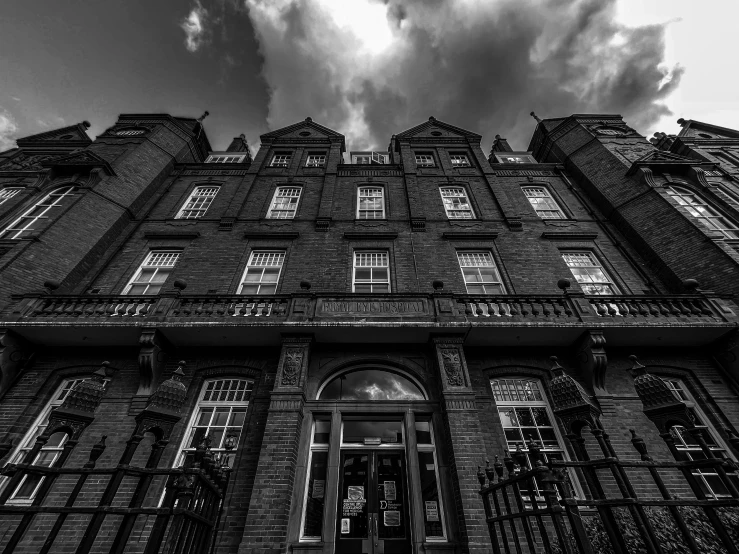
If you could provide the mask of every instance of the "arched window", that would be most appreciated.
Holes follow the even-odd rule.
[[[37,437],[43,433],[47,426],[51,411],[62,404],[74,387],[85,380],[85,378],[64,379],[57,389],[51,399],[20,442],[18,447],[10,457],[8,463],[16,464],[24,461],[27,454],[33,447]],[[38,465],[49,467],[54,463],[61,454],[64,446],[69,437],[67,433],[61,431],[52,434],[32,463]],[[27,474],[9,498],[8,502],[24,504],[32,501],[44,477],[36,475]],[[1,484],[4,479],[0,479]]]
[[[720,436],[695,401],[689,390],[681,380],[673,378],[663,378],[662,379],[677,398],[686,404],[690,416],[695,426],[704,430],[704,437],[709,448],[716,458],[730,458],[729,450],[722,440]],[[686,459],[693,460],[705,459],[705,455],[697,441],[680,425],[673,425],[670,429],[676,448],[685,455]],[[693,473],[705,494],[713,497],[730,496],[729,492],[713,468],[702,469],[694,469]],[[728,475],[735,481],[735,485],[739,485],[736,474]]]
[[[491,380],[491,388],[505,436],[507,448],[511,453],[516,452],[519,447],[528,456],[529,444],[532,440],[537,443],[548,460],[565,460],[565,453],[562,440],[553,415],[540,382],[534,379],[506,377]],[[534,482],[536,496],[541,496],[539,489],[541,484]],[[527,464],[532,467],[531,459]]]
[[[0,238],[17,239],[31,235],[38,232],[59,210],[64,204],[69,202],[74,192],[74,186],[68,186],[54,190],[15,220],[0,233]]]
[[[678,204],[682,208],[691,216],[696,219],[699,224],[707,230],[720,232],[727,238],[739,238],[739,227],[733,222],[722,215],[702,198],[698,195],[687,188],[672,185],[665,187],[667,192]]]
[[[382,369],[361,369],[343,373],[330,381],[319,391],[318,398],[324,400],[369,400],[374,401],[395,400],[399,401],[424,400],[425,396],[419,387],[408,378],[400,374]]]
[[[205,439],[209,439],[210,447],[215,459],[232,467],[235,453],[240,441],[253,386],[252,381],[240,378],[220,378],[207,380],[202,386],[198,399],[198,403],[189,422],[175,466],[182,466],[189,454],[193,453]]]

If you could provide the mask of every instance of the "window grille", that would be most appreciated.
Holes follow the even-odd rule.
[[[74,187],[69,186],[57,189],[50,193],[6,227],[0,235],[0,238],[17,239],[27,236],[39,231],[43,224],[53,217],[55,210],[67,203],[74,193]]]
[[[139,129],[122,129],[124,130],[119,130],[114,133],[118,136],[134,136],[141,135],[145,133],[145,130]]]
[[[245,157],[244,155],[237,156],[218,155],[211,155],[206,159],[206,163],[242,163]]]
[[[465,154],[450,154],[451,163],[453,167],[470,167],[469,160]]]
[[[430,154],[415,154],[415,162],[418,167],[435,167],[434,157]]]
[[[466,191],[463,187],[441,187],[440,191],[446,214],[449,219],[474,219],[474,213],[468,199]]]
[[[20,442],[18,448],[9,459],[9,463],[22,463],[28,453],[33,447],[37,437],[41,435],[47,427],[51,411],[62,404],[70,392],[80,383],[87,379],[81,378],[64,380],[29,430]],[[32,464],[48,467],[52,465],[60,456],[69,437],[67,433],[61,431],[52,434],[47,442],[41,449]],[[26,475],[9,498],[8,503],[31,503],[44,477],[27,474]],[[0,478],[0,484],[6,479]]]
[[[275,192],[271,206],[268,214],[268,218],[277,219],[291,219],[295,217],[302,190],[300,187],[278,187]]]
[[[726,447],[715,429],[697,405],[694,399],[682,381],[678,379],[662,378],[675,397],[685,403],[695,426],[704,430],[704,437],[709,448],[716,458],[731,458]],[[692,460],[705,459],[705,454],[695,438],[682,426],[674,425],[669,430],[678,451],[682,452],[687,459]],[[698,469],[693,471],[703,492],[710,497],[731,496],[713,467],[705,470]],[[739,486],[739,481],[735,475],[728,475]]]
[[[197,406],[193,413],[175,465],[179,466],[183,465],[188,455],[192,454],[203,441],[208,440],[214,459],[233,468],[233,460],[241,438],[253,385],[251,381],[244,379],[213,379],[205,382],[202,387]]]
[[[616,129],[604,128],[600,128],[596,130],[599,134],[616,136],[625,134],[624,133],[624,132],[620,130]]]
[[[615,287],[611,279],[607,274],[605,270],[592,253],[588,252],[568,252],[562,254],[564,260],[570,269],[575,278],[585,294],[594,295],[612,295],[616,293]]]
[[[531,187],[527,186],[522,188],[525,195],[538,216],[542,219],[566,219],[566,216],[548,191],[545,187]]]
[[[384,189],[381,187],[359,187],[358,194],[357,219],[383,219],[385,216],[384,201]]]
[[[151,251],[146,258],[132,280],[124,290],[123,294],[130,295],[154,295],[159,294],[164,284],[171,273],[180,255],[180,252],[164,251]]]
[[[509,452],[516,452],[519,447],[527,455],[529,467],[534,467],[528,455],[530,441],[536,441],[548,460],[561,460],[565,458],[562,439],[556,426],[554,417],[539,381],[525,378],[504,378],[491,380],[491,386]],[[533,480],[534,492],[537,497],[541,496],[541,484]],[[522,494],[528,496],[530,492],[522,489]]]
[[[7,187],[0,190],[0,206],[4,203],[9,199],[17,195],[22,189],[20,188]]]
[[[194,219],[203,217],[214,199],[218,193],[220,187],[211,187],[201,186],[195,188],[183,207],[177,215],[176,219]]]
[[[285,252],[273,251],[253,251],[250,256],[238,294],[249,295],[275,295],[285,257]]]
[[[354,253],[353,292],[362,293],[386,293],[390,292],[389,270],[389,257],[387,252],[374,252],[358,251]]]
[[[688,189],[676,186],[667,186],[665,189],[672,199],[695,220],[700,226],[709,231],[717,231],[727,238],[739,238],[739,227],[727,218],[722,215],[699,196]]]
[[[271,167],[288,167],[291,160],[291,154],[287,153],[274,154],[271,164]]]
[[[324,167],[326,162],[326,154],[309,154],[307,160],[306,167]]]
[[[458,259],[465,283],[468,294],[504,294],[505,292],[498,270],[490,252],[457,252]]]

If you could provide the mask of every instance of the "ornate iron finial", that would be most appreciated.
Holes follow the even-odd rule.
[[[202,124],[203,121],[209,114],[208,110],[204,111],[203,115],[196,120]]]
[[[508,472],[508,475],[511,476],[513,475],[514,467],[514,462],[510,454],[510,450],[505,450],[504,464]]]
[[[495,455],[495,460],[493,466],[496,473],[498,477],[499,482],[503,480],[504,468],[503,464],[500,462],[497,455]]]
[[[494,483],[495,478],[496,474],[494,467],[490,467],[490,460],[486,458],[486,465],[485,472],[490,483]],[[495,457],[495,461],[497,462],[497,454]]]
[[[541,123],[541,119],[536,115],[534,111],[533,111],[529,113],[538,123]]]
[[[636,435],[635,429],[629,429],[632,436],[631,442],[634,447],[640,455],[642,461],[652,461],[651,457],[648,453],[646,444],[642,438]]]
[[[516,443],[516,451],[512,455],[513,460],[522,470],[526,469],[528,466],[526,454],[522,449],[522,443]]]
[[[533,463],[533,467],[540,467],[544,465],[542,459],[541,449],[539,446],[537,441],[531,440],[528,445],[529,455]]]
[[[481,488],[485,488],[486,477],[485,473],[482,469],[480,465],[478,465],[478,469],[477,473],[478,481],[480,482]]]

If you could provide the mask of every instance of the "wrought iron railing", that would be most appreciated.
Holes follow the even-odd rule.
[[[106,448],[104,438],[90,450],[88,462],[82,467],[71,468],[63,467],[63,457],[50,467],[34,465],[28,463],[10,464],[0,471],[7,480],[0,495],[0,546],[2,554],[9,554],[29,544],[37,545],[40,554],[65,550],[83,554],[93,551],[119,554],[130,551],[131,541],[139,543],[134,550],[146,554],[202,554],[211,550],[231,469],[212,455],[205,442],[185,462],[182,468],[136,467],[124,464],[109,468],[96,468],[96,462]],[[26,478],[41,478],[41,483],[32,499],[27,504],[15,503],[9,499]],[[70,517],[79,521],[80,516],[87,517],[85,533],[70,533],[64,524]],[[150,460],[159,458],[163,446],[154,444]]]
[[[628,554],[639,552],[654,554],[723,552],[737,554],[739,546],[739,498],[734,462],[714,457],[708,446],[704,450],[705,459],[663,462],[652,459],[643,440],[632,431],[632,442],[640,460],[624,461],[615,456],[606,433],[596,428],[594,434],[605,455],[598,459],[588,459],[585,449],[579,450],[584,459],[577,461],[545,460],[536,443],[528,444],[529,467],[526,454],[520,451],[506,456],[501,464],[496,455],[494,464],[478,472],[487,524],[494,554],[519,554],[599,554],[603,553]],[[723,495],[710,494],[700,482],[700,472],[716,474],[722,485]],[[586,490],[585,498],[576,494],[570,483],[570,475],[580,475]],[[700,429],[694,429],[697,440],[705,446]],[[538,496],[528,491],[540,490]]]

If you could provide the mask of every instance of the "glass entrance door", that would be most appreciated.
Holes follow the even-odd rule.
[[[404,451],[361,450],[357,451],[343,451],[341,455],[339,495],[337,510],[337,521],[336,554],[398,554],[410,552],[410,526]]]

